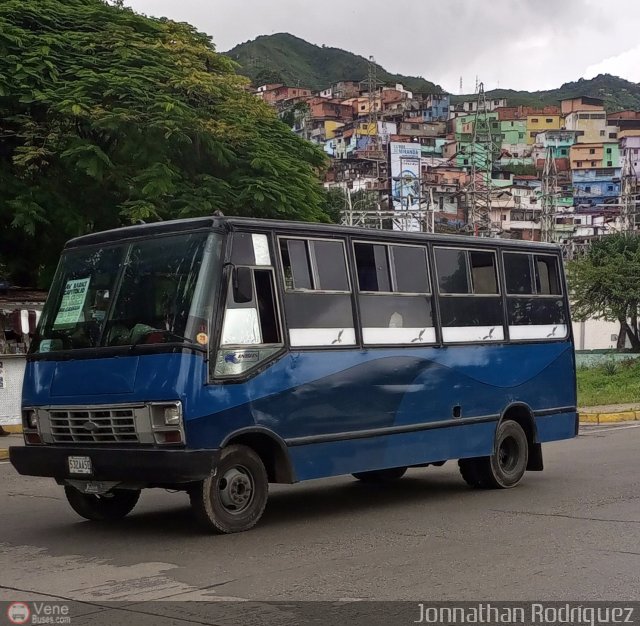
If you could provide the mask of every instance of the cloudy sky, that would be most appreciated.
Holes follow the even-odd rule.
[[[385,69],[398,73],[421,76],[440,84],[448,91],[458,93],[461,76],[465,93],[474,90],[476,75],[488,89],[497,87],[533,90],[555,88],[566,82],[607,72],[640,83],[640,0],[393,0],[366,0],[358,2],[341,0],[124,0],[137,12],[189,22],[211,35],[220,52],[262,34],[288,32],[316,44],[339,47],[367,57],[372,54]]]

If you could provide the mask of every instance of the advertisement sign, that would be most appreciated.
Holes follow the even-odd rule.
[[[54,323],[54,327],[65,325],[75,324],[79,322],[82,314],[90,281],[90,278],[67,281],[59,310]]]
[[[393,208],[399,212],[418,211],[420,207],[421,186],[421,144],[410,143],[390,142],[390,151],[391,185]],[[394,229],[416,231],[421,231],[419,221],[413,217],[407,216],[404,224],[396,226],[397,220],[394,220]]]

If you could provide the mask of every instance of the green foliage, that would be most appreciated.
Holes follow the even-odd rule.
[[[537,171],[534,165],[530,164],[508,164],[502,167],[502,171],[511,173],[517,176],[532,175],[536,176]]]
[[[316,173],[326,165],[323,151],[293,135],[268,106],[246,92],[246,79],[236,75],[233,61],[216,52],[209,37],[182,23],[143,17],[125,8],[97,0],[4,0],[0,5],[0,264],[5,264],[14,284],[47,284],[64,241],[71,237],[132,222],[196,216],[222,210],[225,214],[326,221],[324,194]]]
[[[340,223],[341,219],[341,212],[347,207],[347,199],[345,191],[338,187],[332,187],[334,188],[325,189],[325,199],[324,210],[329,216],[333,223]]]
[[[615,371],[611,372],[611,368],[606,365],[590,368],[579,368],[577,372],[578,406],[584,407],[613,404],[640,403],[640,359],[628,359],[616,364]]]
[[[640,237],[633,234],[614,234],[592,241],[585,255],[569,263],[567,267],[567,271],[571,292],[573,315],[575,319],[585,319],[595,317],[617,322],[621,324],[621,341],[620,348],[624,347],[624,338],[628,337],[634,350],[640,350],[640,336],[638,326],[638,318],[640,299]]]
[[[276,34],[258,37],[254,40],[238,45],[225,54],[242,66],[241,72],[250,78],[255,85],[264,84],[268,82],[283,82],[293,86],[298,85],[316,90],[328,87],[331,83],[343,80],[367,80],[369,62],[364,57],[336,48],[315,45],[287,33]],[[442,93],[441,87],[420,77],[412,77],[389,73],[381,67],[377,65],[377,79],[388,84],[402,83],[404,87],[410,90],[423,93]],[[263,80],[266,72],[271,72],[277,67],[280,81]]]

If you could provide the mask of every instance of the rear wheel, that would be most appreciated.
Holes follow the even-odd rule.
[[[525,432],[519,424],[510,420],[505,420],[499,425],[495,435],[494,452],[490,457],[484,457],[459,460],[459,466],[462,477],[472,488],[499,488],[504,489],[516,486],[524,476],[528,461],[528,444]]]
[[[70,505],[77,514],[86,519],[94,521],[111,521],[123,518],[132,511],[138,501],[140,494],[140,490],[115,490],[104,495],[86,494],[81,492],[74,487],[65,486],[65,494]]]
[[[268,476],[262,460],[251,448],[241,445],[232,445],[222,450],[220,460],[214,473],[209,477],[195,484],[190,491],[191,505],[198,521],[207,529],[219,533],[232,533],[245,531],[253,527],[261,517],[266,505],[268,494]]]
[[[357,479],[366,483],[373,483],[377,484],[389,482],[399,479],[406,473],[408,467],[399,467],[397,468],[392,468],[388,469],[357,473],[351,474]]]

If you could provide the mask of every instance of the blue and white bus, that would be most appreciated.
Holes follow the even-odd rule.
[[[559,248],[550,244],[385,231],[252,219],[213,217],[134,226],[80,237],[66,244],[28,359],[23,391],[24,447],[12,447],[9,458],[21,474],[55,478],[75,511],[87,519],[116,519],[131,512],[143,488],[158,487],[188,491],[196,517],[213,531],[227,533],[248,530],[260,519],[267,501],[268,485],[350,474],[362,481],[380,483],[400,478],[408,467],[423,467],[457,458],[463,479],[474,488],[510,488],[528,471],[543,470],[542,443],[575,437],[578,431],[574,353],[566,286]]]

